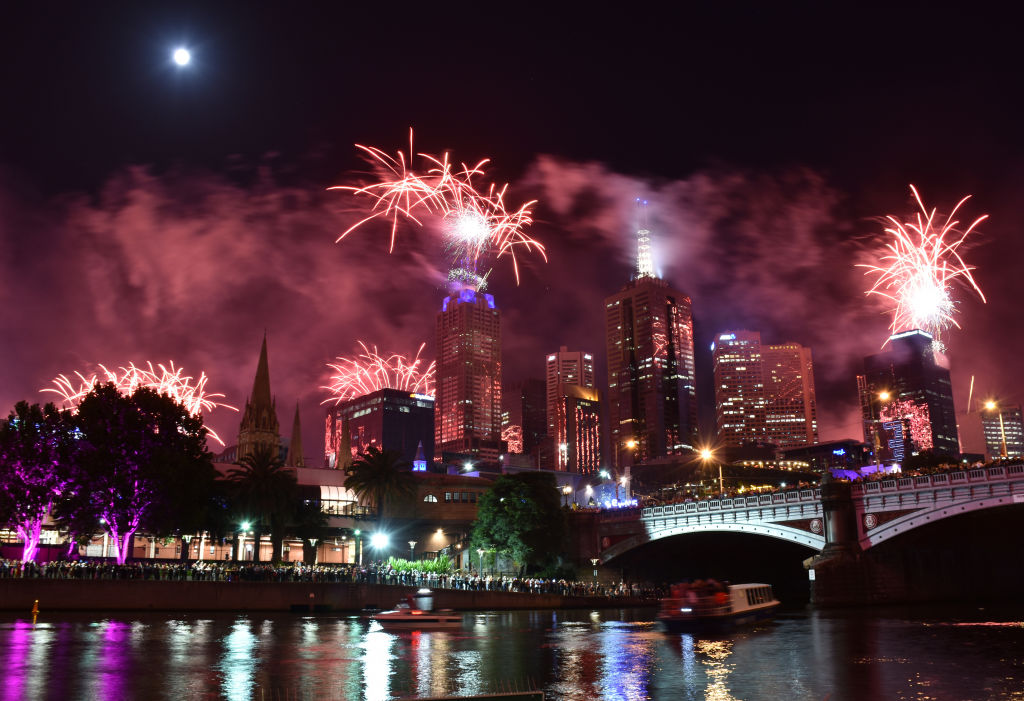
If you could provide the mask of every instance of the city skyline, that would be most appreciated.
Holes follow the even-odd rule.
[[[998,40],[999,22],[937,10],[923,17],[894,9],[884,16],[888,27],[912,20],[937,29],[954,22],[971,36],[922,76],[913,62],[914,39],[878,57],[847,50],[878,17],[855,16],[830,49],[806,30],[822,17],[793,18],[794,46],[758,38],[757,18],[701,14],[709,39],[694,39],[680,56],[665,48],[601,58],[584,67],[573,56],[582,45],[565,40],[566,16],[534,29],[536,48],[526,60],[500,62],[494,69],[516,99],[496,102],[481,88],[464,87],[458,100],[429,81],[400,96],[387,79],[410,69],[395,57],[354,72],[343,70],[374,47],[370,38],[337,42],[330,22],[286,22],[183,8],[150,16],[141,8],[68,9],[58,20],[26,8],[7,25],[19,29],[3,45],[5,83],[19,107],[4,114],[0,145],[1,327],[12,340],[0,352],[5,372],[0,399],[9,408],[16,400],[47,401],[39,392],[59,374],[152,359],[208,374],[208,389],[240,408],[249,394],[258,343],[266,330],[280,425],[289,427],[295,402],[300,403],[306,456],[318,456],[328,361],[358,352],[357,340],[409,356],[431,335],[445,271],[432,254],[439,244],[431,232],[403,232],[413,245],[388,257],[385,226],[334,242],[358,217],[352,202],[327,189],[362,169],[355,142],[402,148],[412,125],[425,152],[444,151],[470,163],[490,157],[499,180],[510,182],[516,201],[538,199],[531,233],[548,247],[549,262],[524,259],[518,287],[503,262],[488,281],[502,308],[503,376],[510,381],[542,376],[544,354],[562,345],[593,350],[600,390],[606,367],[600,301],[624,285],[634,266],[637,197],[646,199],[657,274],[693,299],[698,395],[708,421],[711,339],[728,328],[758,328],[773,339],[789,339],[814,350],[821,440],[860,437],[855,378],[858,360],[879,350],[889,331],[883,303],[863,295],[871,280],[853,267],[882,245],[882,215],[914,212],[906,185],[916,183],[929,205],[947,213],[966,192],[965,220],[990,213],[965,254],[989,303],[961,293],[960,328],[945,335],[959,415],[987,397],[1020,404],[1024,382],[1016,368],[1010,265],[1019,255],[1014,235],[1024,222],[1013,195],[1020,183],[1014,103],[1000,80],[1017,66]],[[970,110],[956,104],[916,113],[910,95],[969,94]],[[56,47],[30,43],[55,22],[84,27]],[[213,411],[209,424],[230,444],[241,417],[232,411]],[[169,64],[168,46],[183,39],[193,43],[193,64],[184,71]],[[791,51],[806,51],[809,41],[820,61],[786,71]],[[651,20],[630,42],[650,48],[662,33]],[[729,28],[738,51],[702,55]],[[267,35],[296,50],[270,57],[262,52]],[[657,89],[677,74],[690,90]],[[884,119],[875,116],[880,104],[900,105]],[[64,95],[65,108],[53,109],[53,93]],[[423,358],[437,358],[430,340]],[[746,110],[751,99],[767,109]]]

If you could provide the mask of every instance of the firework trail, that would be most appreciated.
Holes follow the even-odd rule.
[[[144,367],[136,366],[132,363],[115,371],[99,364],[100,372],[87,376],[78,371],[74,373],[77,381],[62,374],[53,380],[54,387],[40,390],[59,394],[62,398],[61,407],[74,411],[83,398],[99,383],[112,383],[121,394],[130,395],[139,387],[146,387],[167,395],[177,403],[183,405],[188,413],[194,416],[207,413],[220,406],[238,412],[236,407],[217,401],[225,396],[218,393],[207,393],[205,389],[208,378],[203,372],[197,379],[184,374],[182,368],[175,368],[173,361],[167,366],[159,364],[155,367],[151,361]],[[215,431],[206,426],[209,436],[220,444],[225,445]]]
[[[364,352],[352,358],[337,357],[337,363],[327,363],[336,372],[331,378],[332,384],[322,387],[333,395],[320,403],[325,404],[332,402],[336,404],[363,396],[382,389],[393,389],[413,393],[434,396],[434,381],[437,363],[433,362],[421,369],[422,360],[419,356],[426,344],[422,344],[411,361],[405,356],[396,353],[385,357],[379,354],[376,345],[371,351],[362,341],[358,341]]]
[[[507,254],[511,259],[517,283],[519,279],[518,250],[537,251],[546,262],[545,247],[523,231],[532,223],[531,209],[535,200],[509,210],[505,202],[508,184],[498,187],[492,184],[484,191],[475,186],[474,178],[484,175],[489,159],[482,160],[472,167],[464,163],[457,167],[453,165],[447,152],[439,157],[421,153],[417,155],[425,165],[419,172],[412,170],[410,163],[413,154],[412,133],[410,129],[409,157],[402,150],[392,156],[376,147],[357,145],[377,171],[379,181],[363,186],[336,186],[327,189],[346,191],[371,201],[369,214],[350,227],[337,238],[338,243],[356,229],[376,219],[391,220],[389,252],[393,252],[400,220],[406,220],[417,226],[423,226],[425,217],[439,218],[446,235],[447,249],[453,260],[453,279],[467,279],[481,285],[487,276],[477,274],[482,262],[491,257],[498,259]]]
[[[930,333],[938,340],[940,331],[951,325],[960,328],[953,316],[956,311],[956,304],[951,295],[953,282],[975,290],[984,303],[986,299],[970,272],[975,268],[966,264],[956,250],[988,215],[982,215],[962,232],[957,228],[960,222],[953,217],[970,196],[962,198],[943,223],[939,221],[936,210],[926,208],[916,188],[911,184],[910,189],[920,209],[910,221],[902,222],[890,215],[886,219],[892,225],[884,230],[893,238],[886,246],[888,253],[882,256],[878,265],[858,265],[867,269],[865,275],[874,274],[878,277],[867,294],[876,294],[894,302],[891,330],[895,333],[906,330],[921,329]]]

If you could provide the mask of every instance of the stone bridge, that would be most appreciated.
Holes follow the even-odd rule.
[[[598,551],[601,562],[605,563],[626,552],[651,541],[684,534],[718,532],[744,533],[789,541],[819,552],[840,543],[847,549],[865,551],[887,540],[916,528],[964,513],[1024,503],[1024,464],[1017,463],[920,476],[893,475],[882,479],[850,484],[847,492],[845,483],[831,483],[844,486],[838,499],[822,494],[823,487],[785,490],[773,493],[722,499],[711,499],[646,508],[628,513],[602,512],[597,523]]]

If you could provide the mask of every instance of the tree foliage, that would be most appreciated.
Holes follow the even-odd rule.
[[[563,549],[567,528],[565,514],[560,505],[560,496],[554,476],[549,473],[526,472],[498,478],[491,489],[478,500],[477,518],[471,540],[473,549],[492,550],[520,564],[522,569],[532,571],[551,565]]]
[[[233,484],[240,508],[251,515],[253,522],[254,541],[258,544],[263,533],[270,531],[272,546],[272,562],[280,561],[285,526],[291,514],[297,495],[295,475],[285,466],[277,450],[273,446],[258,445],[253,453],[242,458],[239,466],[231,469],[227,475]],[[259,561],[259,546],[254,549],[254,560]]]
[[[72,429],[69,413],[58,411],[52,403],[43,407],[22,401],[17,404],[7,419],[0,424],[0,523],[11,523],[24,544],[22,558],[23,562],[34,559],[38,546],[42,525],[55,500],[59,498],[67,483],[67,464],[73,449]]]
[[[205,442],[206,431],[200,417],[194,416],[166,395],[160,395],[148,388],[139,388],[130,396],[122,395],[112,383],[96,387],[82,399],[72,420],[77,432],[77,449],[69,466],[70,488],[55,513],[59,521],[70,528],[81,528],[90,521],[107,531],[117,546],[119,564],[129,557],[135,532],[141,528],[156,532],[162,525],[161,514],[183,507],[173,502],[182,494],[175,486],[194,480],[204,480],[213,467]]]
[[[344,486],[354,492],[360,499],[364,499],[377,506],[379,516],[386,514],[386,507],[388,503],[397,499],[410,496],[415,493],[415,484],[413,475],[409,470],[409,464],[395,451],[383,450],[371,445],[364,453],[354,460],[348,471]]]

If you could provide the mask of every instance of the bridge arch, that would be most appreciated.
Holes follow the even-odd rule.
[[[599,555],[603,565],[616,557],[647,543],[679,535],[707,533],[738,533],[772,538],[804,546],[820,552],[826,543],[823,535],[818,535],[796,528],[773,523],[717,522],[708,522],[666,527],[641,534],[637,534],[618,542],[603,550]]]

